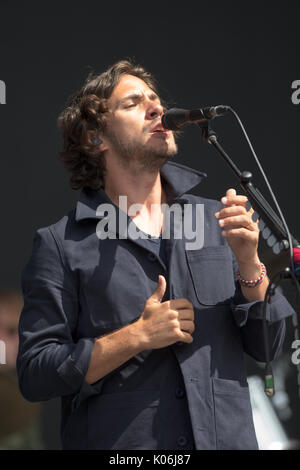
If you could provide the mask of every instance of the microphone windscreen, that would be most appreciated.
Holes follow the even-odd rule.
[[[186,123],[189,122],[189,111],[187,110],[176,108],[172,108],[166,112],[162,117],[161,121],[164,128],[171,130],[176,130]]]

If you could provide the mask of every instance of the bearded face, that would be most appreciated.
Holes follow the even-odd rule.
[[[110,111],[105,136],[106,144],[110,151],[116,155],[123,166],[127,168],[134,167],[143,171],[147,170],[152,171],[159,170],[165,162],[177,153],[177,147],[172,131],[164,129],[161,123],[161,117],[163,113],[163,108],[158,97],[150,87],[143,81],[137,77],[129,75],[123,75],[108,101],[108,106]]]

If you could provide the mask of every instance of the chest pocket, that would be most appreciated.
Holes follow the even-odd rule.
[[[199,302],[204,305],[213,305],[229,303],[232,296],[234,296],[235,288],[231,250],[228,246],[212,246],[208,247],[204,247],[200,250],[192,250],[186,251],[187,260],[196,295]]]

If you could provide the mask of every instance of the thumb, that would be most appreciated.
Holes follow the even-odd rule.
[[[158,280],[158,284],[150,299],[155,302],[161,302],[166,290],[166,281],[164,277],[165,276],[159,275]]]

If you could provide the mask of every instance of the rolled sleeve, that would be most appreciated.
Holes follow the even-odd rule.
[[[80,388],[88,369],[94,344],[95,339],[88,338],[84,338],[79,340],[74,350],[66,359],[57,369],[57,373],[66,384],[71,388]]]
[[[80,388],[77,393],[76,393],[72,399],[71,406],[71,411],[74,412],[82,403],[84,401],[88,398],[101,393],[104,384],[108,378],[109,374],[102,378],[98,381],[92,384],[90,384],[85,381],[83,381]]]
[[[76,284],[71,273],[67,268],[61,252],[52,231],[47,227],[37,231],[34,239],[32,255],[22,274],[22,286],[24,298],[24,304],[19,323],[19,347],[17,361],[17,368],[20,391],[28,401],[41,401],[64,395],[78,394],[85,383],[85,376],[88,369],[95,338],[81,338],[77,342],[73,339],[78,315],[78,304]]]
[[[231,302],[231,309],[233,313],[234,319],[238,327],[242,327],[245,326],[248,320],[263,320],[263,309],[264,301],[255,301],[249,302],[243,295],[238,281],[236,284],[236,293]],[[270,301],[266,306],[266,319],[271,324],[284,319],[294,314],[295,312],[289,303],[283,295],[279,286],[275,290],[275,294],[271,297]]]
[[[263,330],[263,301],[249,302],[243,296],[239,287],[237,287],[237,293],[231,304],[232,311],[236,325],[240,328],[242,342],[244,351],[256,360],[263,363],[267,360],[266,351],[266,345]],[[267,303],[266,314],[269,349],[269,359],[272,360],[280,355],[284,341],[286,328],[285,323],[285,318],[292,315],[294,311],[286,299],[277,288],[274,296],[272,296],[269,305]]]
[[[266,346],[263,327],[264,301],[255,301],[249,302],[244,296],[241,289],[240,283],[236,280],[237,264],[235,257],[233,256],[234,273],[236,282],[236,291],[234,296],[231,300],[231,309],[235,323],[240,330],[244,351],[256,360],[263,363],[267,360],[266,351]],[[284,341],[286,328],[285,321],[287,317],[292,316],[295,312],[283,294],[280,286],[278,286],[266,306],[266,314],[269,349],[269,359],[272,360],[277,357],[281,353]]]

